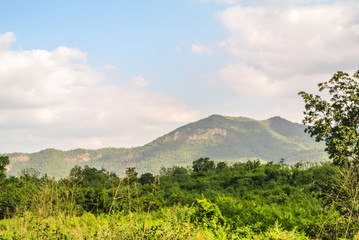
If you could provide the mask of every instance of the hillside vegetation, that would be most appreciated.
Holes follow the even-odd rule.
[[[244,162],[250,159],[259,159],[263,161],[272,161],[277,162],[284,158],[286,163],[291,164],[301,161],[319,162],[329,160],[324,150],[324,144],[315,142],[308,134],[304,133],[305,125],[291,122],[279,117],[274,117],[263,121],[259,121],[243,117],[226,117],[218,115],[213,115],[207,118],[185,125],[141,147],[129,148],[107,148],[95,150],[78,149],[67,151],[48,149],[35,153],[9,153],[10,161],[8,175],[19,176],[22,170],[28,168],[33,168],[44,174],[58,178],[64,178],[75,165],[83,166],[87,165],[99,169],[104,168],[122,176],[126,167],[135,167],[139,173],[151,172],[156,175],[161,167],[181,166],[185,167],[190,166],[193,160],[205,156],[219,161]]]
[[[0,207],[0,239],[318,239],[336,239],[340,237],[354,238],[358,236],[359,225],[347,223],[327,193],[339,190],[331,183],[339,176],[338,167],[329,163],[319,166],[304,166],[300,164],[290,167],[282,162],[262,164],[258,160],[239,163],[229,166],[224,162],[216,163],[206,158],[201,158],[194,161],[190,170],[179,166],[161,169],[160,176],[146,173],[139,176],[134,168],[127,168],[125,177],[121,178],[110,172],[89,167],[74,167],[68,177],[60,180],[37,176],[35,172],[26,172],[19,177],[1,178]]]

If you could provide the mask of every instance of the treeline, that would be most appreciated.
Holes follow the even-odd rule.
[[[138,176],[135,168],[127,168],[125,177],[120,178],[114,173],[89,167],[74,167],[67,178],[59,180],[39,175],[35,169],[24,170],[20,177],[5,177],[4,170],[9,160],[1,156],[0,167],[0,218],[5,220],[20,217],[25,220],[29,213],[42,220],[61,215],[82,217],[89,213],[100,217],[126,216],[131,218],[136,214],[147,214],[154,216],[165,209],[173,209],[174,216],[162,216],[161,219],[176,218],[181,219],[182,228],[186,222],[195,228],[205,229],[214,234],[215,238],[247,238],[268,232],[275,228],[294,233],[293,239],[306,236],[311,238],[334,239],[341,237],[353,238],[358,230],[358,224],[354,223],[349,224],[342,217],[341,209],[334,207],[331,193],[341,186],[335,186],[335,179],[340,175],[338,167],[329,163],[304,167],[301,163],[290,167],[283,162],[262,164],[258,161],[249,161],[245,163],[236,163],[230,166],[223,162],[216,163],[208,158],[201,158],[193,162],[192,168],[176,167],[162,168],[158,176],[147,173]],[[166,231],[160,228],[161,224],[146,228],[146,220],[139,229],[158,233],[158,231]],[[6,228],[6,223],[0,221],[0,227]],[[187,238],[182,235],[176,239]],[[150,235],[141,235],[144,239]],[[165,235],[159,235],[161,239]]]

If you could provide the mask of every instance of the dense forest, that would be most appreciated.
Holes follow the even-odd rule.
[[[146,173],[139,176],[134,168],[128,168],[125,177],[121,178],[107,171],[89,167],[74,167],[68,177],[58,180],[44,176],[40,177],[35,169],[25,169],[20,177],[4,177],[4,167],[8,159],[2,156],[2,166],[0,200],[0,239],[316,239],[336,239],[340,237],[354,238],[359,227],[358,222],[349,222],[345,215],[347,211],[338,203],[333,194],[341,190],[340,182],[344,173],[338,166],[331,164],[314,165],[299,163],[294,166],[288,166],[283,162],[262,164],[258,161],[249,161],[245,163],[236,163],[230,166],[223,162],[216,163],[208,158],[201,158],[194,161],[191,169],[180,167],[162,168],[160,174],[156,176]]]

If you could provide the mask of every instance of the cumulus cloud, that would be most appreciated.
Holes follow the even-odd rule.
[[[359,58],[359,4],[355,1],[330,2],[326,1],[254,1],[254,5],[246,6],[238,5],[226,9],[217,16],[229,32],[229,37],[218,45],[237,59],[225,66],[219,73],[219,81],[229,88],[240,94],[256,95],[258,90],[268,89],[268,95],[280,97],[287,94],[288,90],[296,97],[295,93],[310,85],[314,85],[319,81],[328,80],[328,78],[313,80],[319,76],[329,76],[337,70],[341,70],[353,72],[358,66]],[[246,83],[245,92],[240,86]]]
[[[53,51],[42,50],[16,51],[8,49],[15,38],[11,32],[0,36],[0,128],[3,136],[0,141],[1,152],[22,151],[34,151],[49,147],[67,149],[80,147],[87,148],[134,146],[146,143],[159,135],[159,130],[165,131],[174,126],[192,121],[198,117],[198,111],[190,108],[172,96],[146,89],[148,82],[142,75],[133,78],[129,84],[119,85],[112,85],[106,84],[106,76],[92,69],[86,62],[86,54],[78,49],[63,47],[59,47]]]
[[[230,90],[236,94],[242,94],[249,95],[257,97],[261,97],[276,96],[280,88],[276,82],[271,82],[264,73],[246,65],[239,63],[235,64],[231,64],[220,70],[219,75],[221,80]]]
[[[11,43],[15,41],[16,39],[14,34],[10,32],[8,32],[2,35],[0,35],[0,50],[8,49],[10,47]]]

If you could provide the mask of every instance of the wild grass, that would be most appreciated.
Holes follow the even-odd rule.
[[[129,214],[125,213],[119,213],[108,215],[102,214],[97,216],[91,213],[86,212],[80,216],[59,214],[42,218],[31,212],[27,212],[9,219],[4,219],[0,221],[0,239],[77,239],[164,239],[268,239],[309,239],[302,233],[295,231],[285,231],[278,225],[274,226],[267,231],[263,233],[256,234],[249,229],[238,229],[234,231],[229,231],[228,227],[218,225],[216,229],[201,226],[190,221],[191,208],[184,206],[174,206],[167,208],[163,208],[157,211],[149,213],[147,212]]]

